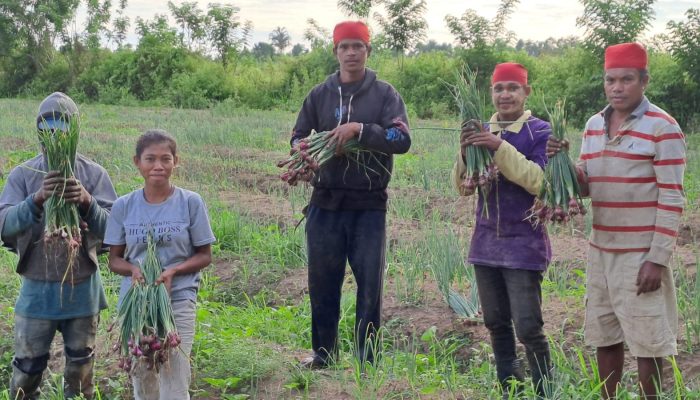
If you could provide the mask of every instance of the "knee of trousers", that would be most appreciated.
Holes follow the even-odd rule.
[[[28,375],[37,375],[43,373],[47,366],[49,358],[49,353],[41,356],[32,358],[19,358],[15,357],[13,360],[12,365],[20,371]]]
[[[491,316],[488,318],[484,317],[484,325],[492,335],[500,336],[501,335],[512,335],[514,327],[511,321],[506,319]]]
[[[94,350],[89,347],[77,350],[66,347],[65,350],[66,359],[71,363],[81,365],[89,363],[94,357]]]
[[[529,325],[531,326],[518,327],[521,329],[516,329],[516,333],[518,340],[533,351],[537,352],[548,348],[548,344],[547,339],[545,335],[543,326],[535,325]]]

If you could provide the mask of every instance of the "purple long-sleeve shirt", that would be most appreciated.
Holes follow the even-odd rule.
[[[497,184],[493,186],[486,200],[489,213],[489,218],[482,214],[484,203],[482,196],[479,197],[476,214],[476,224],[472,238],[468,260],[471,264],[515,269],[538,270],[545,270],[551,259],[551,249],[546,230],[542,225],[535,227],[525,219],[536,197],[523,188],[499,175]],[[530,161],[544,168],[547,162],[546,143],[551,131],[548,123],[531,116],[518,133],[503,131],[500,138],[512,145]]]

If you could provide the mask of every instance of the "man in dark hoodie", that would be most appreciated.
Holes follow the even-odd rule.
[[[97,253],[104,235],[107,218],[116,194],[110,178],[103,167],[78,154],[74,164],[75,178],[65,179],[57,171],[49,171],[43,149],[42,153],[11,170],[0,198],[0,235],[3,245],[18,253],[19,261],[16,270],[23,278],[15,309],[15,356],[12,362],[13,373],[10,384],[10,399],[38,399],[42,375],[49,359],[49,349],[56,331],[62,332],[66,361],[64,375],[64,391],[66,399],[83,395],[90,400],[93,396],[93,374],[95,339],[99,313],[107,304],[97,268]],[[60,193],[65,201],[77,204],[81,221],[81,244],[73,261],[71,276],[63,282],[69,262],[67,252],[51,247],[49,255],[44,244],[44,205],[47,199]],[[62,93],[56,92],[46,97],[39,107],[37,126],[38,131],[68,130],[72,119],[79,118],[78,108],[71,98]]]
[[[312,340],[313,354],[301,363],[309,367],[326,367],[337,357],[338,329],[341,293],[346,264],[349,263],[357,283],[357,296],[355,330],[356,355],[361,362],[374,360],[376,333],[380,326],[381,300],[385,262],[385,231],[387,196],[386,189],[391,176],[393,155],[407,152],[411,144],[404,101],[389,83],[377,79],[375,72],[364,67],[371,50],[368,26],[361,22],[347,21],[337,25],[333,32],[334,47],[333,51],[339,62],[339,71],[329,76],[325,82],[313,88],[304,101],[293,131],[291,142],[294,152],[298,140],[309,135],[312,130],[320,132],[329,131],[336,149],[336,156],[321,167],[312,180],[313,191],[308,209],[306,227],[308,259],[308,281],[312,312]],[[364,156],[359,164],[344,155],[341,147],[352,138],[357,139],[362,147],[372,151],[371,155]]]

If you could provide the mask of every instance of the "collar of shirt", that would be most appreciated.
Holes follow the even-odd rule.
[[[643,96],[642,101],[628,117],[625,121],[625,124],[630,121],[635,120],[641,120],[641,119],[649,109],[650,103],[646,96]],[[608,136],[609,126],[609,120],[611,115],[614,109],[608,104],[603,110],[601,114],[604,120],[604,125],[603,130]],[[616,134],[615,136],[607,141],[607,145],[617,145],[622,141],[622,136]]]
[[[498,113],[495,113],[491,118],[489,122],[489,128],[491,133],[501,134],[504,130],[515,134],[519,133],[526,121],[530,118],[532,114],[530,110],[526,110],[517,120],[504,128],[498,123]]]
[[[627,121],[634,119],[641,119],[644,115],[649,109],[650,103],[646,96],[643,96],[641,103],[634,110],[627,119]],[[601,115],[603,116],[605,123],[604,129],[606,133],[607,131],[610,116],[613,111],[613,109],[609,104],[602,110]]]

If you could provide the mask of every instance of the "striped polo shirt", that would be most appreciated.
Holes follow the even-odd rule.
[[[621,126],[613,139],[609,139],[607,133],[607,121],[612,109],[609,105],[601,112],[590,118],[586,125],[578,164],[586,173],[589,185],[593,211],[593,223],[590,245],[603,251],[614,252],[646,252],[645,260],[668,266],[677,235],[684,204],[683,179],[686,157],[686,147],[684,135],[676,121],[664,111],[651,103],[644,97],[641,103]]]

